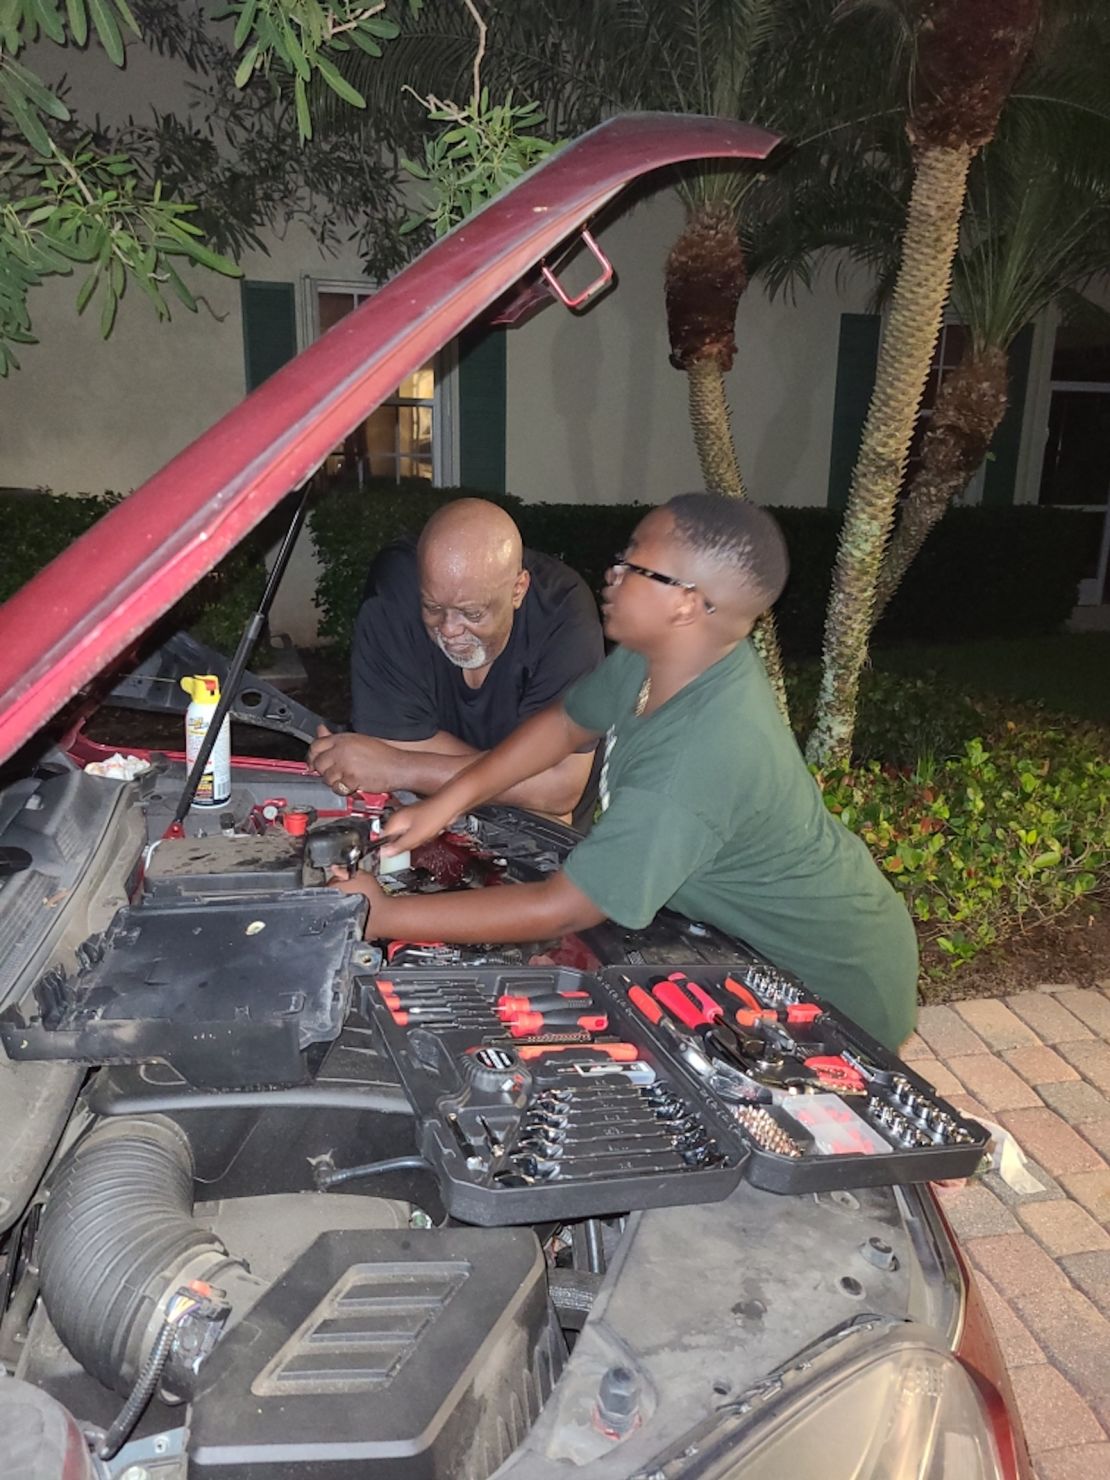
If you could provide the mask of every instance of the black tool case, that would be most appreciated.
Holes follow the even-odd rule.
[[[725,1108],[705,1098],[664,1046],[637,1032],[632,1011],[594,975],[561,968],[492,968],[388,971],[358,979],[363,1010],[380,1032],[417,1116],[417,1146],[438,1175],[443,1203],[452,1216],[469,1223],[490,1226],[563,1220],[649,1207],[710,1202],[726,1197],[738,1184],[749,1152]],[[518,990],[531,992],[581,990],[607,1011],[609,1030],[592,1035],[570,1029],[514,1039],[495,1013],[497,999]],[[555,1173],[522,1186],[515,1156],[532,1156],[529,1124],[545,1104],[566,1106],[566,1135]],[[632,1058],[616,1064],[605,1056],[606,1043],[635,1044]],[[420,1016],[415,1003],[446,1004],[446,1017]],[[402,1005],[391,1009],[386,999],[392,986]],[[668,1144],[672,1138],[690,1143],[685,1148]]]
[[[755,1186],[776,1193],[802,1193],[961,1178],[975,1173],[989,1140],[988,1131],[947,1103],[925,1079],[794,977],[754,958],[748,965],[625,966],[602,971],[602,984],[615,996],[626,993],[631,982],[645,986],[672,973],[696,983],[723,1006],[725,1024],[733,1023],[742,1002],[725,988],[726,977],[746,988],[763,1008],[784,1013],[792,1006],[807,1005],[820,1013],[811,1023],[788,1028],[802,1055],[844,1059],[864,1080],[863,1094],[830,1088],[820,1093],[793,1093],[771,1084],[768,1098],[754,1099],[751,1109],[763,1109],[773,1125],[792,1139],[800,1155],[788,1155],[768,1148],[767,1139],[740,1127],[752,1151],[743,1175]],[[704,1092],[734,1118],[747,1112],[743,1102],[730,1096],[726,1103],[711,1086]],[[638,1015],[636,1032],[659,1036],[661,1030]],[[813,1131],[814,1121],[836,1147],[822,1149]],[[759,1037],[759,1028],[744,1030]]]
[[[394,970],[359,979],[363,1011],[380,1032],[418,1118],[417,1144],[439,1177],[444,1204],[456,1218],[483,1225],[584,1217],[645,1207],[712,1201],[727,1195],[742,1176],[767,1191],[797,1193],[962,1177],[975,1172],[989,1137],[983,1127],[963,1117],[907,1066],[795,980],[761,963],[709,966],[702,962],[683,967],[623,965],[593,974],[557,968]],[[706,1076],[706,1043],[699,1033],[650,1022],[628,999],[631,984],[649,989],[672,973],[696,983],[723,1008],[726,1025],[743,1005],[723,987],[726,977],[740,982],[769,1013],[805,1004],[813,1021],[787,1029],[798,1056],[785,1053],[776,1072],[720,1073],[721,1059],[710,1055],[716,1071]],[[515,1038],[495,1010],[502,996],[582,992],[583,1015],[602,1013],[608,1025],[596,1033],[563,1026]],[[657,1146],[669,1120],[686,1127],[696,1149],[708,1138],[713,1152],[703,1165],[684,1165],[677,1150],[651,1158],[637,1147]],[[805,1058],[832,1061],[855,1080],[858,1093],[829,1083],[804,1065]],[[760,1025],[742,1033],[749,1044],[764,1035],[780,1050],[778,1029]],[[608,1065],[604,1055],[612,1044],[630,1045],[627,1062]],[[637,1074],[653,1078],[655,1089],[633,1082]],[[652,1104],[664,1106],[657,1126]]]
[[[0,1038],[10,1058],[71,1060],[93,1064],[132,1064],[159,1058],[171,1063],[193,1086],[227,1088],[301,1084],[311,1077],[307,1050],[338,1037],[351,999],[351,954],[359,944],[365,903],[360,897],[320,889],[254,898],[154,898],[119,910],[104,933],[84,943],[75,974],[54,967],[39,980],[24,1001],[0,1017]]]

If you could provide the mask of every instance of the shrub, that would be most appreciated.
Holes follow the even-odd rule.
[[[972,960],[982,949],[1037,922],[1054,917],[1103,882],[1110,867],[1110,763],[1106,761],[1105,733],[1090,726],[1056,730],[1041,719],[1027,725],[1010,720],[990,743],[969,739],[958,756],[900,767],[877,761],[817,775],[829,808],[864,839],[876,859],[903,894],[919,929],[926,972],[935,977]]]

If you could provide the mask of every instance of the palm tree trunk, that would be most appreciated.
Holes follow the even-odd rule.
[[[876,624],[931,530],[944,513],[951,499],[962,491],[981,464],[1008,404],[1007,358],[1004,350],[993,345],[979,350],[970,348],[954,371],[941,384],[930,427],[923,441],[921,466],[911,484],[881,570],[876,591],[875,620]]]
[[[723,205],[703,207],[693,212],[667,258],[665,292],[672,363],[687,373],[690,422],[702,475],[707,491],[746,498],[733,437],[724,376],[736,357],[735,322],[739,300],[747,281],[743,255],[733,209]],[[790,722],[781,655],[773,614],[768,612],[757,624],[752,639],[761,656],[783,717]]]
[[[707,491],[739,497],[746,497],[739,468],[731,426],[731,414],[720,366],[712,356],[690,362],[687,368],[690,421],[700,468]]]
[[[972,149],[968,147],[931,147],[919,153],[910,200],[900,266],[878,360],[875,389],[868,412],[841,533],[825,627],[823,665],[815,725],[807,749],[807,759],[816,764],[845,763],[850,759],[860,676],[866,658],[875,605],[876,584],[892,526],[913,429],[947,299]]]
[[[731,415],[720,367],[712,357],[692,362],[687,368],[690,420],[702,475],[708,491],[742,498],[746,497],[738,464],[731,427]],[[781,651],[773,612],[767,612],[758,622],[753,632],[753,642],[763,661],[773,691],[784,719],[789,723],[789,711]]]

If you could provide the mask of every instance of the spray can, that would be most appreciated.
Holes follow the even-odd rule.
[[[191,697],[185,716],[186,765],[191,769],[215,714],[220,698],[219,678],[214,675],[198,675],[181,679],[181,686]],[[225,717],[196,789],[192,805],[198,807],[224,806],[230,797],[230,720]]]

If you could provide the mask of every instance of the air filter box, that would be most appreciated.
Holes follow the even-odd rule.
[[[485,1480],[524,1438],[562,1368],[562,1337],[549,1319],[544,1258],[531,1229],[436,1229],[325,1232],[224,1338],[203,1366],[190,1424],[188,1480],[477,1480]]]

